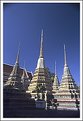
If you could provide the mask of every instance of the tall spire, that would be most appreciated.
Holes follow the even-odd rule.
[[[65,43],[64,46],[64,69],[63,76],[66,75],[71,75],[70,72],[70,70],[67,64],[67,58],[66,54]]]
[[[45,68],[45,66],[43,54],[43,29],[41,32],[41,42],[40,49],[40,53],[37,65],[37,68]]]
[[[11,77],[19,75],[19,56],[20,52],[20,48],[19,46],[18,51],[15,64],[12,71],[10,75]]]
[[[5,86],[9,86],[8,85],[12,86],[12,88],[16,89],[23,90],[23,86],[21,82],[20,72],[19,61],[19,55],[20,49],[18,49],[18,51],[15,64],[13,67],[12,71],[9,76],[8,80]]]
[[[40,53],[40,58],[44,57],[43,56],[43,30],[42,28],[41,35],[41,40]]]
[[[16,59],[16,64],[19,64],[19,56],[20,50],[19,48]]]
[[[56,74],[56,60],[55,62],[55,76]]]
[[[67,61],[66,52],[65,43],[64,45],[64,65],[67,66]]]
[[[16,59],[16,64],[19,64],[19,60],[20,48],[20,44],[19,46],[18,51]]]

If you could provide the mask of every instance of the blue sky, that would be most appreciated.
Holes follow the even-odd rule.
[[[14,65],[18,49],[19,44],[20,42],[20,66],[24,68],[24,60],[25,62],[25,66],[28,71],[30,71],[34,72],[35,68],[36,68],[37,62],[39,56],[40,42],[40,36],[42,28],[44,31],[44,52],[45,66],[49,68],[51,72],[54,72],[55,61],[56,59],[57,76],[58,74],[59,80],[61,80],[63,72],[64,62],[64,44],[66,45],[67,57],[67,62],[70,69],[73,77],[77,84],[79,85],[80,81],[80,7],[79,3],[72,4],[70,3],[50,3],[46,4],[40,3],[41,4],[27,3],[24,4],[22,3],[15,4],[17,3],[13,3],[11,4],[4,4],[3,13],[3,58],[4,56],[3,61],[5,63]]]

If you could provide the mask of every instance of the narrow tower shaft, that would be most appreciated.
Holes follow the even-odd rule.
[[[67,59],[65,46],[64,44],[64,67],[63,76],[66,75],[64,76],[68,75],[66,76],[71,75],[70,70],[67,63]]]
[[[55,76],[56,74],[56,60],[55,62]]]
[[[43,56],[43,31],[42,29],[41,36],[41,40],[40,51],[40,58],[44,57]]]
[[[67,61],[66,52],[65,43],[64,45],[64,65],[67,66]]]
[[[40,53],[37,65],[37,68],[44,68],[45,66],[43,54],[43,29],[41,32],[41,42],[40,49]]]
[[[10,75],[10,77],[17,76],[19,75],[19,59],[20,49],[19,47],[18,51],[15,64],[12,71]]]
[[[19,46],[18,51],[15,64],[19,64],[19,58],[20,52],[20,48]]]

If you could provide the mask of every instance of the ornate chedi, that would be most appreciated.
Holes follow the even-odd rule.
[[[23,84],[21,80],[20,72],[19,61],[19,50],[18,52],[15,64],[11,73],[8,79],[8,80],[4,86],[3,93],[3,117],[8,118],[6,117],[10,117],[16,113],[16,111],[19,112],[21,110],[26,111],[24,110],[25,108],[28,109],[35,108],[35,100],[31,99],[31,94],[27,93],[26,92]]]
[[[18,52],[15,64],[11,73],[8,79],[8,80],[4,86],[4,89],[8,89],[6,88],[10,89],[9,88],[13,89],[22,90],[20,91],[24,90],[23,84],[22,84],[19,70],[20,69],[19,66],[19,49]]]
[[[64,67],[62,79],[58,92],[55,94],[55,98],[57,98],[57,100],[59,103],[59,107],[64,108],[76,108],[76,103],[79,102],[79,93],[78,86],[76,85],[74,80],[70,72],[70,70],[67,64],[66,54],[65,45],[64,46],[64,59],[65,63],[64,61]]]
[[[42,29],[41,36],[41,40],[40,53],[37,64],[37,66],[33,75],[33,77],[30,84],[28,88],[28,93],[29,91],[34,98],[37,94],[36,92],[38,85],[40,85],[44,86],[46,91],[50,94],[52,90],[52,84],[50,80],[50,76],[48,71],[47,70],[45,66],[45,63],[43,55],[43,31]]]
[[[55,64],[55,73],[53,85],[52,88],[53,86],[52,92],[54,96],[55,94],[59,89],[59,81],[56,71],[56,61]]]

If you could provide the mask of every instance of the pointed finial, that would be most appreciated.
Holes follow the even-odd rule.
[[[65,43],[64,46],[64,65],[66,66],[67,65],[67,61],[66,52]]]
[[[19,44],[18,51],[16,61],[16,63],[19,63],[19,59],[20,49],[20,42]]]
[[[41,35],[41,41],[40,52],[40,57],[43,57],[43,30],[42,28]]]
[[[55,76],[56,74],[56,60],[55,62]]]

